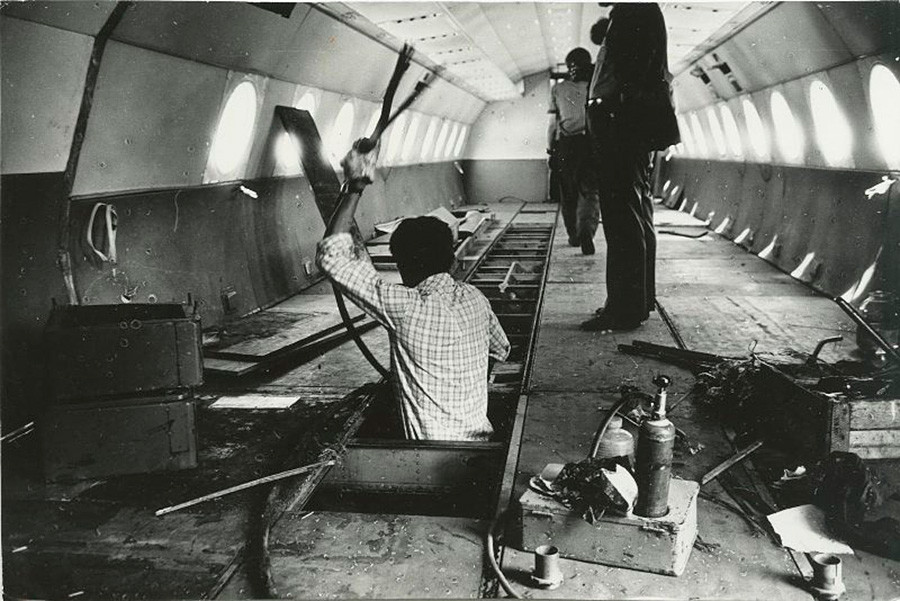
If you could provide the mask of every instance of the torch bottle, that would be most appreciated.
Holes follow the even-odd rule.
[[[634,512],[639,516],[653,518],[665,516],[668,512],[668,497],[675,438],[675,426],[666,418],[666,390],[670,381],[666,376],[660,376],[653,381],[658,387],[652,417],[643,422],[639,432],[636,456],[636,479],[638,487],[638,495]]]

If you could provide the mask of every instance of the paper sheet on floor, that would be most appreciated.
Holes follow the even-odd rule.
[[[210,409],[286,409],[290,407],[300,399],[296,396],[243,395],[243,396],[222,397],[210,405]]]
[[[816,506],[810,504],[794,507],[766,516],[781,540],[783,546],[799,552],[814,552],[838,554],[853,554],[852,548],[845,543],[835,538],[829,533],[826,523],[824,512]]]

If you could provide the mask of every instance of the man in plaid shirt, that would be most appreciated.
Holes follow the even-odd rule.
[[[398,399],[406,438],[418,440],[488,440],[493,432],[487,414],[489,357],[502,361],[508,356],[510,344],[487,300],[474,286],[454,280],[448,272],[454,260],[451,231],[446,224],[432,216],[403,220],[391,236],[390,246],[404,285],[391,284],[382,280],[370,262],[358,256],[349,233],[361,192],[372,180],[377,152],[359,153],[357,142],[342,162],[346,177],[338,207],[318,248],[317,264],[350,299],[387,329],[390,337],[393,388]]]

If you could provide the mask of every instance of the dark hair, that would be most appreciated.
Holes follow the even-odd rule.
[[[594,44],[599,45],[603,42],[607,32],[610,21],[608,17],[602,17],[590,28],[590,39]]]
[[[443,272],[448,272],[453,263],[454,257],[452,232],[446,223],[433,216],[421,216],[402,220],[394,231],[390,239],[390,250],[398,264],[402,276],[405,269],[415,280],[414,285],[432,275]]]
[[[591,55],[585,48],[577,47],[568,53],[565,59],[565,63],[573,63],[577,65],[589,65],[591,62]]]

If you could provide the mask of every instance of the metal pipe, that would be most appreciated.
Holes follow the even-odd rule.
[[[833,299],[857,325],[863,327],[867,332],[892,360],[900,364],[900,354],[873,328],[868,323],[855,307],[844,299],[840,297],[834,297]]]
[[[519,262],[513,261],[510,266],[502,282],[498,285],[498,289],[501,294],[505,293],[510,284],[509,282]]]

